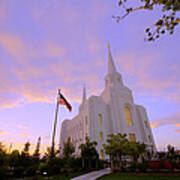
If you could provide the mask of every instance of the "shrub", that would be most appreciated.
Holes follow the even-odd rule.
[[[137,168],[137,163],[135,162],[133,162],[129,168],[131,172],[135,172]]]
[[[146,172],[147,168],[148,168],[148,164],[146,163],[137,163],[136,165],[138,170],[141,172]]]
[[[32,166],[26,169],[28,170],[25,171],[25,175],[28,176],[34,176],[36,174],[37,168],[36,166]]]
[[[173,168],[171,164],[169,164],[171,163],[165,160],[164,161],[164,167],[170,170],[174,169]]]
[[[24,176],[25,168],[23,167],[16,167],[14,170],[14,176],[16,177],[20,177]]]
[[[2,179],[6,177],[8,170],[6,167],[0,166],[0,179]]]
[[[137,171],[137,170],[141,172],[146,172],[146,171],[148,167],[148,163],[144,162],[146,163],[141,163],[133,162],[129,168],[130,171],[133,172]]]
[[[177,163],[173,161],[172,160],[171,164],[173,168],[178,169],[179,168],[178,163]]]
[[[40,170],[42,175],[44,173],[42,172],[47,172],[48,175],[54,175],[60,173],[61,168],[65,165],[65,161],[63,159],[54,157],[54,158],[46,160],[48,161],[42,165],[41,164]]]
[[[151,161],[150,163],[149,161],[149,166],[147,166],[151,169],[155,170],[159,170],[161,166],[161,165],[160,161]]]

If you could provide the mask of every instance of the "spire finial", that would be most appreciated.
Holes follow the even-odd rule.
[[[113,59],[111,53],[110,49],[110,45],[108,41],[108,73],[111,74],[116,72],[116,70]]]
[[[108,41],[108,51],[110,51],[110,43]]]
[[[84,83],[83,90],[83,97],[82,102],[85,102],[86,98],[86,87]]]

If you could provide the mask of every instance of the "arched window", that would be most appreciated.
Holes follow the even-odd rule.
[[[144,121],[146,128],[148,128],[148,124],[147,120]]]
[[[124,109],[124,113],[126,121],[126,123],[128,126],[132,126],[133,125],[131,113],[130,108],[126,106]]]
[[[103,124],[102,123],[102,115],[100,114],[98,114],[99,125]]]
[[[131,134],[130,132],[129,137],[129,141],[131,142],[135,142],[136,141],[136,137],[135,134]]]
[[[148,136],[149,142],[152,142],[151,136],[149,134]]]
[[[85,118],[86,125],[88,125],[88,117],[86,115]]]
[[[102,141],[103,139],[103,134],[102,130],[99,134],[99,140]]]
[[[100,157],[103,161],[104,157],[104,153],[102,149],[100,151]]]

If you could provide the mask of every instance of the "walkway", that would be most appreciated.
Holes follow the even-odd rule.
[[[95,180],[100,177],[105,175],[111,173],[111,169],[109,168],[107,168],[102,170],[96,171],[95,171],[88,173],[84,175],[79,176],[71,179],[72,180]]]

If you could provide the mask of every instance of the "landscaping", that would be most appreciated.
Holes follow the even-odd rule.
[[[134,141],[130,141],[126,138],[126,134],[110,134],[107,139],[107,143],[103,145],[106,155],[109,155],[109,161],[100,160],[99,155],[96,149],[97,143],[94,141],[90,141],[89,137],[86,137],[85,143],[79,146],[80,152],[79,156],[74,156],[75,148],[69,137],[66,142],[65,142],[61,153],[54,149],[48,148],[44,156],[41,157],[39,152],[40,146],[40,140],[39,138],[34,154],[29,153],[30,142],[25,143],[24,148],[21,152],[15,150],[8,154],[4,146],[0,142],[0,179],[23,178],[29,180],[41,180],[49,178],[53,180],[67,180],[77,176],[108,167],[110,167],[113,174],[108,175],[99,179],[131,179],[129,180],[138,179],[151,179],[170,179],[180,179],[180,156],[174,149],[174,147],[169,145],[166,152],[154,152],[147,149],[147,145]]]
[[[174,180],[179,180],[180,178],[180,174],[178,175],[179,174],[174,175],[170,174],[167,175],[163,174],[165,175],[158,174],[160,175],[156,174],[110,174],[105,176],[104,176],[100,178],[97,179],[100,180],[171,180],[169,179]]]
[[[0,142],[0,179],[10,179],[15,178],[34,179],[46,179],[49,177],[55,179],[68,179],[96,170],[103,169],[103,161],[99,159],[98,153],[95,147],[96,147],[97,143],[95,142],[91,142],[87,136],[86,138],[86,142],[78,147],[81,151],[81,155],[77,156],[72,155],[75,151],[75,147],[71,141],[69,137],[65,143],[64,141],[64,147],[61,154],[56,149],[48,148],[46,153],[41,157],[39,152],[40,148],[40,139],[39,139],[34,153],[30,155],[29,150],[30,144],[29,142],[25,143],[24,148],[21,152],[17,150],[13,150],[11,153],[7,153],[6,148]]]

